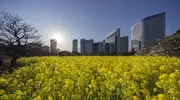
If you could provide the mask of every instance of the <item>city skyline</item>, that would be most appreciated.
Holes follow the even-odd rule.
[[[80,53],[84,55],[88,54],[97,53],[103,52],[108,54],[112,54],[117,53],[115,54],[122,53],[127,53],[130,51],[136,52],[140,50],[146,46],[150,46],[151,45],[157,41],[164,38],[165,37],[166,23],[166,13],[164,12],[162,13],[161,13],[149,16],[144,18],[139,22],[135,24],[131,27],[131,38],[132,36],[130,43],[131,41],[131,50],[129,50],[129,40],[128,36],[123,36],[122,38],[120,28],[118,28],[107,35],[106,34],[105,40],[100,41],[99,43],[94,41],[93,39],[88,40],[84,39],[81,39],[80,45],[81,45],[80,49],[81,49]],[[78,40],[74,38],[73,42],[73,51],[76,51],[77,53],[77,48]],[[98,44],[101,42],[103,44]],[[76,50],[74,50],[75,49],[76,47]],[[76,42],[74,41],[76,40]],[[85,50],[84,48],[85,46]],[[104,51],[103,49],[104,47]],[[93,42],[90,42],[91,41]]]
[[[131,37],[130,41],[131,45],[131,49],[129,49],[129,37],[127,36],[121,36],[120,28],[118,28],[107,35],[105,36],[105,40],[100,41],[98,42],[94,42],[94,39],[83,39],[79,40],[82,42],[78,42],[78,39],[73,39],[72,42],[72,52],[78,52],[84,55],[88,55],[92,53],[97,53],[97,51],[106,53],[126,53],[130,51],[136,51],[136,52],[143,48],[143,47],[148,46],[161,39],[165,37],[165,33],[166,27],[165,29],[166,23],[165,25],[166,21],[165,12],[161,12],[163,13],[156,14],[143,18],[143,19],[132,26],[131,27]],[[133,46],[133,43],[136,44],[140,45],[137,48],[139,49],[135,49]],[[102,47],[101,47],[99,43],[102,43]],[[78,48],[78,43],[80,46],[79,50]],[[142,38],[143,35],[144,37],[144,39],[140,39]],[[105,43],[103,46],[103,42],[105,41]],[[147,37],[148,33],[150,35]],[[137,40],[137,44],[136,42]],[[102,48],[102,51],[101,50]]]
[[[17,14],[23,18],[26,23],[30,24],[38,29],[40,34],[43,37],[41,38],[45,45],[50,45],[49,40],[53,38],[57,39],[58,37],[57,43],[57,47],[61,50],[65,50],[72,51],[72,39],[76,39],[80,40],[81,38],[90,39],[94,39],[95,42],[98,42],[104,40],[104,36],[112,31],[117,28],[121,28],[121,36],[129,36],[129,40],[130,42],[131,36],[131,26],[138,22],[147,16],[149,16],[163,12],[166,12],[166,36],[170,35],[174,32],[179,29],[179,24],[177,20],[180,16],[180,13],[178,13],[178,9],[180,9],[178,0],[169,1],[167,0],[153,0],[149,2],[141,0],[137,0],[135,3],[130,0],[124,1],[126,0],[118,1],[120,0],[106,1],[108,0],[100,1],[85,1],[79,0],[75,1],[69,0],[63,0],[59,1],[51,0],[52,1],[44,0],[32,1],[24,0],[18,0],[14,1],[6,0],[1,0],[0,7],[1,11],[5,11]],[[129,49],[132,44],[129,43]],[[78,51],[80,47],[78,43]]]
[[[129,45],[128,36],[121,36],[120,33],[120,28],[117,28],[117,29],[111,32],[107,35],[105,36],[105,40],[97,41],[99,42],[94,42],[94,40],[92,39],[81,39],[79,43],[80,43],[80,51],[78,51],[80,53],[83,55],[90,55],[95,54],[99,55],[106,54],[120,54],[127,53],[129,52],[128,47]],[[73,48],[72,52],[77,52],[77,49],[78,40],[77,39],[73,39],[72,42],[73,43],[72,48]]]

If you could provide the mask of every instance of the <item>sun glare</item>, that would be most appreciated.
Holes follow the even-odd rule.
[[[56,39],[58,41],[56,42],[63,43],[64,41],[64,36],[63,35],[59,33],[55,33],[54,35],[53,33],[53,39]]]

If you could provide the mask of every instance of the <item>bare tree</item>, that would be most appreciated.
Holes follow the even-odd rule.
[[[15,66],[16,62],[16,61],[18,57],[19,52],[23,44],[24,45],[25,45],[30,42],[34,42],[39,40],[40,36],[35,28],[28,24],[24,23],[22,18],[19,16],[18,15],[5,12],[0,12],[0,40],[11,47],[12,49],[12,57],[11,62],[8,69],[11,74],[13,72],[12,68]]]

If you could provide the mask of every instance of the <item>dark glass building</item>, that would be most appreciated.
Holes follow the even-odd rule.
[[[101,52],[103,52],[103,43],[101,42],[97,42],[93,44],[93,53],[98,54]]]

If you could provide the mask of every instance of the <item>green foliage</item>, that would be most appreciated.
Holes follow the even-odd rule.
[[[152,55],[167,56],[178,56],[176,57],[180,56],[180,30],[178,30],[178,31],[170,36],[168,36],[156,42],[149,46],[145,47],[141,50],[136,53],[136,55]]]
[[[137,100],[141,99],[154,100],[180,100],[180,59],[173,57],[163,57],[139,56],[135,57],[129,56],[127,57],[123,56],[119,57],[115,56],[73,56],[75,57],[70,56],[68,57],[42,57],[22,58],[17,61],[18,64],[24,66],[24,67],[17,69],[11,74],[5,74],[0,77],[0,100],[19,100],[23,99],[28,100],[53,100],[70,99],[75,100],[84,99],[93,100],[91,99],[102,100],[114,100],[118,99],[123,100]]]

